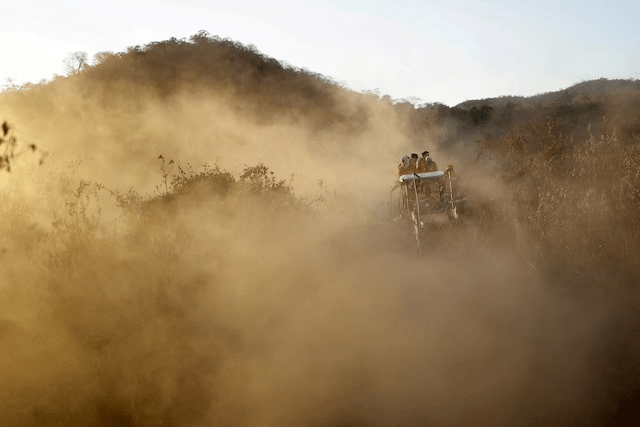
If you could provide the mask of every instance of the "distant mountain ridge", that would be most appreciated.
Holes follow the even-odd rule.
[[[503,96],[492,98],[488,98],[477,100],[468,100],[454,106],[454,108],[466,109],[470,109],[474,107],[479,108],[485,105],[493,107],[501,107],[510,103],[515,105],[532,106],[540,105],[545,107],[566,104],[572,104],[589,100],[596,101],[606,98],[612,98],[634,94],[636,95],[640,94],[640,80],[632,79],[615,79],[611,80],[604,78],[585,81],[576,84],[565,89],[526,97],[520,96]]]

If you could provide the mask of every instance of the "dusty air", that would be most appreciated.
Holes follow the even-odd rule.
[[[279,62],[250,46],[202,32],[187,39],[173,39],[101,54],[53,80],[0,91],[0,421],[7,426],[100,426],[375,427],[636,425],[640,376],[640,214],[640,82],[631,80],[593,80],[529,98],[508,95],[447,106],[436,102],[420,105],[376,93],[352,91],[324,76]]]

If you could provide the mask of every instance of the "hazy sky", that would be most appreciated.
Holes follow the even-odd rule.
[[[234,0],[225,2],[195,0],[65,1],[61,2],[21,0],[3,8],[0,38],[0,86],[12,79],[14,83],[38,82],[64,72],[64,60],[71,52],[84,51],[91,56],[100,51],[122,52],[129,46],[142,45],[171,38],[187,38],[200,30],[255,46],[263,53],[294,66],[320,73],[355,90],[377,90],[394,98],[416,98],[424,102],[439,102],[454,105],[465,100],[506,95],[530,95],[562,89],[584,80],[600,78],[640,78],[640,0],[579,1],[467,0],[430,1],[398,0],[298,0],[294,1]]]

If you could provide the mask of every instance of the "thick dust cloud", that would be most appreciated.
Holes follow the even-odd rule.
[[[151,45],[142,53],[134,51],[98,65],[82,74],[57,79],[48,85],[31,88],[28,93],[6,94],[4,102],[6,119],[22,132],[24,139],[37,141],[51,153],[52,161],[79,161],[81,174],[112,187],[134,187],[140,191],[152,191],[159,178],[158,155],[198,166],[204,162],[220,164],[233,171],[261,162],[285,178],[294,175],[296,188],[302,193],[317,190],[319,179],[329,186],[379,188],[381,174],[371,172],[383,163],[388,171],[382,182],[388,185],[400,147],[406,147],[412,140],[387,105],[338,88],[324,80],[304,73],[309,83],[296,83],[297,73],[280,67],[271,71],[259,67],[259,77],[239,70],[233,77],[217,76],[221,81],[207,75],[213,65],[233,67],[236,62],[204,48],[182,58],[185,64],[177,64],[173,55]],[[227,48],[226,55],[239,55],[242,61],[254,61],[257,54],[234,45]],[[166,43],[165,49],[179,51],[185,46]],[[276,73],[294,73],[290,81]],[[199,64],[205,55],[211,55],[210,63]],[[196,81],[193,75],[198,69],[203,71]],[[148,78],[140,77],[143,72],[149,72]]]
[[[127,426],[336,426],[569,425],[598,418],[602,407],[594,392],[602,383],[598,340],[607,333],[612,300],[581,299],[551,291],[537,261],[531,236],[518,230],[507,190],[481,171],[470,188],[481,202],[501,205],[485,214],[493,219],[451,235],[442,232],[422,257],[416,255],[408,230],[392,218],[388,199],[398,160],[404,153],[428,148],[444,165],[455,160],[438,158],[441,149],[424,136],[408,132],[403,118],[390,104],[318,82],[290,96],[269,74],[260,83],[274,92],[249,93],[247,84],[211,85],[189,79],[208,58],[177,63],[170,54],[162,63],[162,44],[120,55],[81,73],[1,96],[3,111],[24,140],[35,141],[50,154],[41,167],[23,156],[5,182],[0,210],[2,277],[0,288],[0,415],[8,425]],[[121,68],[139,70],[133,62],[146,54],[163,74],[162,80],[129,77]],[[191,43],[164,46],[168,53],[207,44],[199,37]],[[268,102],[282,96],[278,109]],[[315,96],[325,101],[314,104],[307,98]],[[232,67],[219,55],[219,66]]]

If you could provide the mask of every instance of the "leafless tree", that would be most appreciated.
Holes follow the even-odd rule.
[[[74,74],[79,72],[89,65],[88,62],[88,55],[86,52],[78,51],[68,55],[64,61],[65,67],[65,71],[69,74]]]

